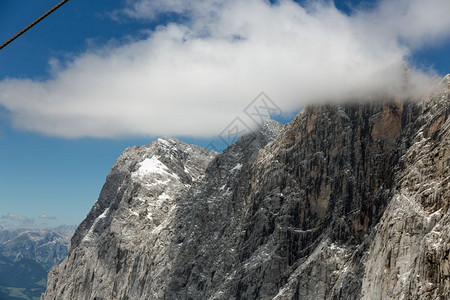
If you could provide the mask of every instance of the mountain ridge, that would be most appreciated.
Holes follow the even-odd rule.
[[[350,299],[444,299],[450,293],[449,242],[450,218],[448,209],[449,183],[450,99],[447,75],[441,89],[418,102],[392,99],[369,103],[308,106],[290,123],[284,126],[271,123],[272,128],[241,139],[221,154],[211,153],[175,141],[176,147],[168,149],[158,141],[147,146],[128,148],[113,167],[100,196],[87,218],[74,236],[69,257],[49,274],[47,290],[42,299]],[[199,167],[188,174],[193,162]],[[153,171],[149,176],[142,168]],[[403,217],[412,222],[401,222]]]

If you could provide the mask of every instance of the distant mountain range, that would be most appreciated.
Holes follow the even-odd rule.
[[[48,271],[56,264],[60,263],[67,255],[71,237],[76,227],[63,225],[58,227],[49,229],[8,229],[0,226],[0,300],[28,299],[39,299],[40,295],[45,291],[46,281]]]

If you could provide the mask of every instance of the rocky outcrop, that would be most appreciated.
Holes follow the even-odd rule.
[[[129,148],[118,159],[107,178],[106,182],[96,203],[73,237],[69,256],[49,273],[47,289],[43,299],[155,299],[162,298],[170,260],[169,251],[174,230],[173,220],[177,204],[176,199],[189,189],[191,185],[203,177],[205,168],[216,154],[197,147],[186,144],[174,139],[160,139],[147,146]],[[143,294],[143,289],[147,286],[145,280],[148,276],[152,279],[148,294]]]
[[[440,91],[419,102],[391,99],[363,104],[309,106],[284,128],[272,121],[256,133],[243,138],[218,155],[172,140],[160,140],[148,146],[126,150],[115,164],[98,200],[72,240],[70,256],[50,274],[48,288],[44,299],[428,299],[444,299],[449,293],[449,180],[448,167],[450,163],[448,141],[450,130],[448,115],[450,104],[447,79]]]

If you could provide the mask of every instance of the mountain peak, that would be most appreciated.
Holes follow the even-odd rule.
[[[261,127],[260,131],[265,135],[273,139],[279,134],[282,129],[283,129],[284,125],[275,120],[269,120]]]
[[[251,134],[243,137],[218,155],[170,138],[161,138],[148,145],[125,151],[113,167],[99,198],[87,218],[78,229],[68,258],[50,273],[47,292],[42,299],[245,299],[362,299],[443,298],[448,294],[448,252],[450,223],[448,206],[449,190],[448,183],[450,154],[449,93],[439,91],[420,102],[380,101],[376,103],[309,106],[286,127],[272,120]]]

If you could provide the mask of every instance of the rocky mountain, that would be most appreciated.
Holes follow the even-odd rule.
[[[174,139],[160,139],[147,146],[129,148],[122,154],[113,167],[97,201],[87,217],[81,224],[73,237],[69,257],[60,265],[50,272],[46,298],[82,299],[99,298],[122,298],[132,290],[137,292],[142,284],[136,277],[152,276],[155,283],[154,289],[162,289],[163,282],[156,284],[160,280],[164,280],[163,274],[167,274],[167,266],[170,262],[169,249],[175,228],[175,217],[178,197],[203,178],[207,165],[217,154],[195,146],[191,146]],[[69,281],[65,281],[66,275],[73,276]]]
[[[420,101],[393,99],[355,104],[308,106],[290,124],[283,126],[271,121],[257,133],[244,137],[219,155],[172,139],[160,139],[147,146],[128,148],[114,165],[98,199],[85,221],[81,224],[73,238],[68,258],[50,272],[44,299],[342,299],[447,299],[450,294],[450,214],[449,210],[450,120],[450,76],[446,76],[439,89]]]

